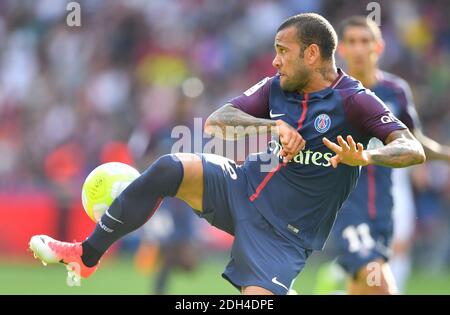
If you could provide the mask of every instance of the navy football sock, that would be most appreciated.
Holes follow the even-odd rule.
[[[143,173],[124,190],[114,201],[110,207],[97,224],[94,231],[82,245],[83,247],[82,261],[87,267],[94,266],[100,258],[113,243],[125,235],[135,230],[148,221],[166,196],[175,196],[181,183],[183,176],[183,167],[181,161],[174,155],[164,155],[156,161]]]

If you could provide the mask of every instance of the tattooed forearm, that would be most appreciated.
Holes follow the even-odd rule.
[[[368,151],[370,158],[370,164],[374,164],[389,167],[400,168],[422,163],[425,161],[425,155],[421,144],[412,136],[408,130],[402,130],[398,131],[393,131],[386,141],[387,143],[384,147]]]
[[[209,116],[205,124],[205,134],[213,135],[228,140],[234,140],[242,138],[247,135],[260,134],[266,134],[272,131],[272,128],[276,126],[276,122],[269,119],[263,119],[254,117],[234,107],[230,104],[227,104],[214,112]]]

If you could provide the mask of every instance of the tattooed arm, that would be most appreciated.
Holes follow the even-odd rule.
[[[394,131],[385,139],[386,145],[383,147],[372,150],[368,150],[367,152],[369,164],[373,164],[396,168],[405,167],[425,162],[426,159],[423,147],[420,143],[411,133],[407,128],[403,130]]]
[[[246,113],[230,104],[226,104],[211,114],[206,121],[204,130],[206,134],[216,136],[228,140],[236,140],[244,137],[247,135],[262,134],[266,134],[272,131],[277,125],[276,121],[262,118],[258,118]]]
[[[350,96],[344,103],[344,109],[348,120],[356,130],[369,139],[374,137],[385,143],[385,146],[376,149],[364,150],[362,143],[356,144],[351,135],[347,136],[346,142],[341,135],[337,137],[337,144],[332,142],[326,138],[323,139],[323,143],[337,154],[330,161],[333,167],[337,167],[340,162],[352,166],[364,166],[370,164],[381,165],[387,167],[398,168],[423,163],[426,159],[422,145],[419,142],[411,133],[405,124],[395,117],[383,102],[371,91],[366,89]]]
[[[282,120],[278,120],[274,121],[269,119],[259,118],[250,115],[234,107],[230,104],[226,104],[210,115],[206,121],[204,130],[206,134],[213,135],[228,140],[235,140],[249,135],[258,134],[265,134],[272,132],[278,134],[282,148],[279,155],[283,156],[283,161],[287,163],[305,147],[306,142],[302,137],[297,130]]]
[[[275,121],[270,119],[270,110],[269,103],[270,87],[275,77],[270,78],[265,78],[239,96],[233,99],[210,115],[205,123],[204,133],[228,140],[234,140],[242,138],[248,135],[266,135],[269,133],[277,133],[282,147],[283,147],[279,154],[283,159],[284,162],[288,162],[304,148],[306,143],[298,131],[287,123],[280,119]]]
[[[337,154],[330,160],[332,166],[336,168],[339,163],[346,164],[352,166],[365,166],[369,164],[381,165],[386,167],[397,168],[405,167],[425,162],[426,157],[422,146],[407,128],[391,132],[385,140],[386,146],[371,150],[364,150],[363,146],[360,142],[356,144],[351,136],[347,136],[347,141],[340,136],[337,137],[338,144],[333,143],[326,138],[323,139],[324,144]]]

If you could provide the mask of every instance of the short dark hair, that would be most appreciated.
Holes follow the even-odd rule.
[[[374,40],[378,41],[382,41],[382,36],[381,31],[378,25],[372,20],[364,16],[351,16],[351,17],[344,19],[340,24],[338,28],[338,32],[340,40],[343,40],[344,35],[345,31],[348,27],[363,27],[368,29],[372,35]]]
[[[332,26],[325,18],[318,14],[312,13],[303,13],[291,17],[284,21],[279,27],[277,31],[278,32],[291,26],[296,27],[298,37],[301,43],[305,48],[312,44],[318,44],[322,58],[328,60],[333,57],[337,44],[337,34]]]

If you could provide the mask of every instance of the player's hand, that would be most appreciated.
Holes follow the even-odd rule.
[[[282,147],[280,154],[283,158],[283,162],[286,163],[293,159],[300,151],[304,149],[306,142],[296,129],[291,126],[282,120],[277,120],[276,122],[277,130],[280,140]]]
[[[330,159],[331,165],[335,168],[341,163],[346,164],[352,166],[364,166],[368,165],[370,161],[368,153],[364,149],[361,143],[356,144],[352,137],[348,134],[346,142],[341,135],[337,137],[338,144],[333,143],[325,137],[323,139],[323,143],[331,150],[337,154]]]

